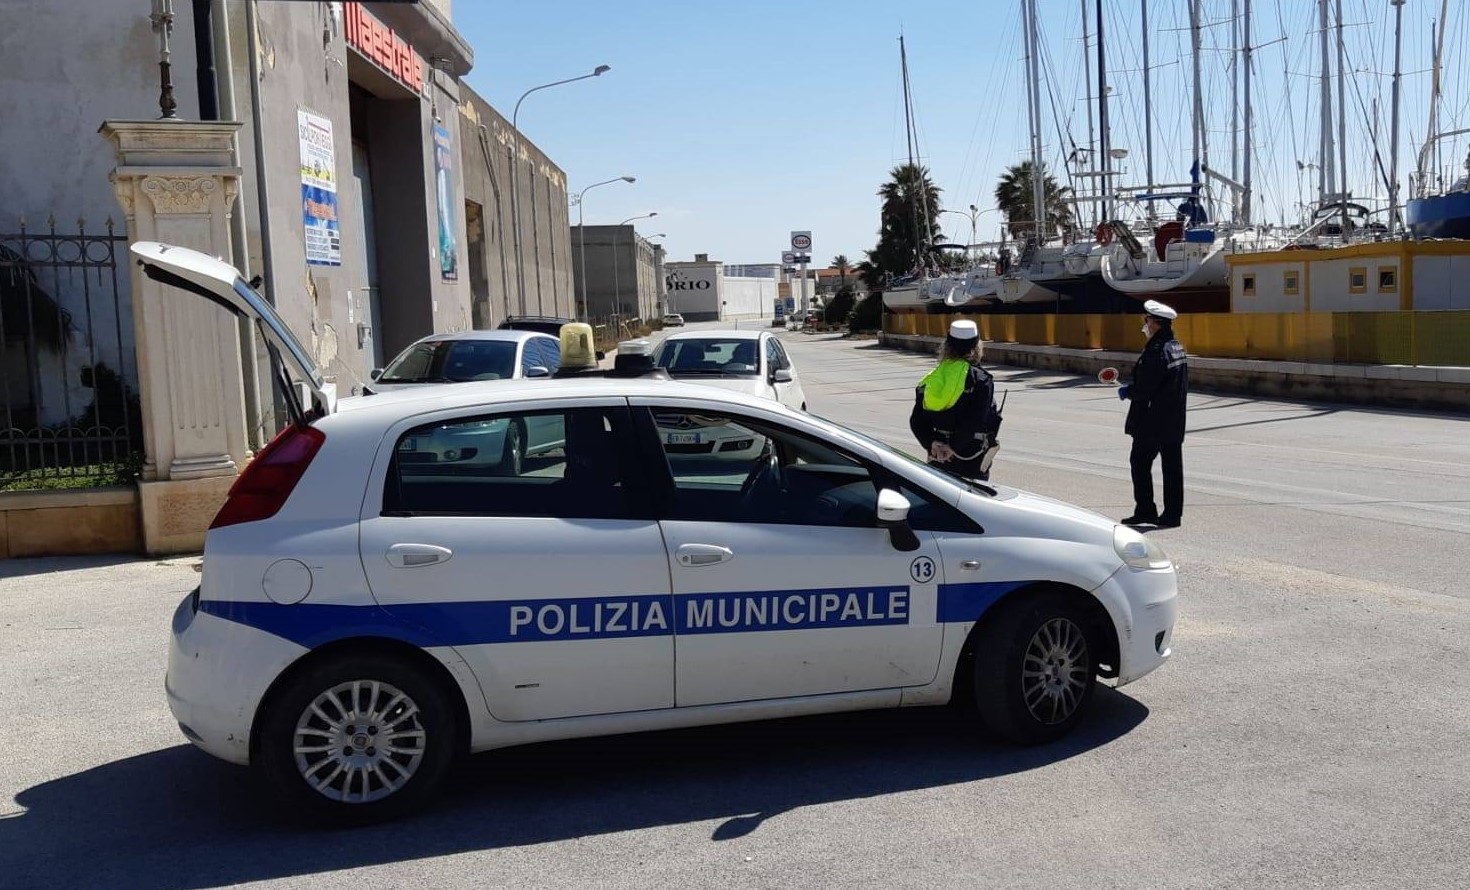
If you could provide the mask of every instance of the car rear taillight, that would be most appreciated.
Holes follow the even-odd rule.
[[[281,509],[324,442],[326,435],[312,427],[293,424],[279,434],[255,456],[231,488],[226,501],[210,525],[211,529],[269,518]]]

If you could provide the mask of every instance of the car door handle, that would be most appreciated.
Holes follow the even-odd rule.
[[[676,549],[676,560],[680,565],[688,567],[697,567],[717,564],[729,561],[735,556],[729,548],[712,545],[698,544],[685,544]]]
[[[412,568],[442,563],[448,561],[452,556],[452,551],[447,548],[434,545],[410,543],[400,543],[390,547],[385,556],[390,565],[402,568]]]

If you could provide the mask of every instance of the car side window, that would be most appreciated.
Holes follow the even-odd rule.
[[[402,516],[433,515],[584,518],[622,518],[630,515],[618,438],[625,414],[610,408],[579,408],[570,410],[498,413],[423,425],[405,432],[396,442],[385,485],[383,513]]]
[[[539,364],[554,374],[559,370],[561,362],[560,341],[546,337],[538,337],[533,341],[537,348],[539,355]]]
[[[784,347],[779,340],[772,338],[770,342],[774,344],[777,356],[779,357],[780,363],[779,367],[784,368],[791,368],[791,362],[787,353]]]
[[[767,338],[765,347],[768,373],[784,367],[780,350],[775,338]]]
[[[798,432],[732,415],[688,411],[684,409],[654,409],[653,419],[673,484],[666,515],[669,519],[875,528],[877,489],[866,465],[850,455]]]

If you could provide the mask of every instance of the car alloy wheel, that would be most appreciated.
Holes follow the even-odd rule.
[[[406,693],[387,683],[374,680],[346,681],[322,692],[300,713],[294,730],[293,751],[296,767],[302,779],[315,791],[333,801],[348,803],[369,803],[386,798],[408,785],[421,766],[426,748],[426,730],[420,719],[419,706]]]
[[[421,805],[431,796],[464,748],[454,701],[455,690],[425,666],[384,652],[361,652],[321,658],[297,671],[264,703],[253,738],[252,765],[285,803],[292,817],[335,824],[362,824],[400,815]]]
[[[1021,676],[1024,701],[1029,712],[1040,723],[1051,725],[1063,723],[1078,710],[1087,689],[1091,668],[1086,637],[1081,627],[1068,618],[1059,617],[1049,620],[1037,629],[1026,649]]]
[[[1078,597],[1087,595],[1052,589],[1021,592],[983,617],[974,641],[973,682],[974,702],[982,724],[992,735],[1026,746],[1054,741],[1068,734],[1081,718],[1096,686],[1094,630]]]

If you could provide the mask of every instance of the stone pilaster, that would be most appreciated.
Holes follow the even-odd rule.
[[[221,308],[198,297],[152,281],[130,261],[134,326],[146,455],[142,485],[144,545],[149,553],[185,552],[201,548],[208,523],[248,455],[241,360],[235,319]],[[100,130],[116,149],[118,164],[110,176],[124,212],[130,241],[158,241],[188,247],[232,261],[228,219],[241,182],[231,145],[239,123],[167,121],[107,121]]]

